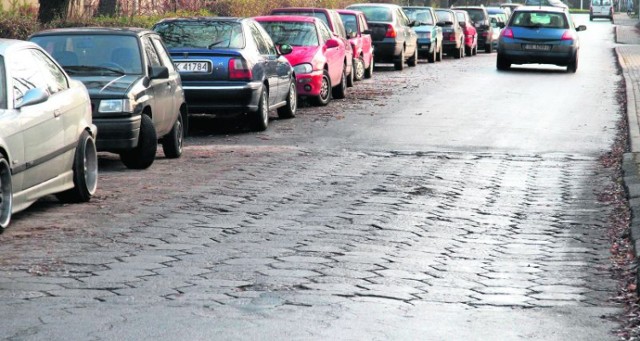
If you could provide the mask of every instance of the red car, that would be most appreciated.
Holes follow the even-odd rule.
[[[354,79],[358,81],[364,78],[371,78],[373,73],[374,61],[372,40],[366,19],[361,11],[345,10],[337,10],[342,20],[353,51],[353,59]]]
[[[467,11],[461,10],[454,10],[460,26],[462,27],[465,40],[465,55],[470,56],[477,55],[478,45],[477,38],[477,31],[473,24],[469,15]]]
[[[285,56],[293,67],[296,78],[298,95],[313,98],[318,105],[327,105],[332,97],[341,99],[345,97],[347,84],[347,72],[345,68],[346,48],[344,42],[333,34],[322,20],[313,17],[303,16],[264,16],[255,18],[269,34],[276,45],[287,44],[292,46],[293,52]]]

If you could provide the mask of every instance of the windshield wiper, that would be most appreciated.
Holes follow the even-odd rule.
[[[81,72],[102,71],[106,71],[120,75],[125,75],[126,73],[121,70],[104,66],[98,66],[78,65],[72,65],[68,66],[63,66],[64,70],[68,72],[68,73],[77,74]]]

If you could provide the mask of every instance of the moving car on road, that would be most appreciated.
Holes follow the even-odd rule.
[[[418,60],[418,54],[417,35],[412,28],[415,24],[405,14],[400,6],[389,4],[373,4],[364,3],[347,6],[347,9],[355,10],[363,12],[367,20],[369,27],[372,32],[372,37],[375,53],[375,59],[376,63],[394,63],[395,70],[403,70],[405,62],[411,67],[417,66]]]
[[[246,116],[254,130],[263,131],[267,129],[269,121],[269,111],[277,109],[279,117],[286,118],[294,117],[297,109],[297,94],[292,67],[283,55],[291,52],[290,46],[275,46],[268,33],[253,19],[244,18],[199,17],[165,19],[155,24],[153,29],[160,34],[169,48],[170,53],[183,81],[189,112],[209,114],[218,117],[229,117]]]
[[[595,18],[604,18],[608,19],[613,23],[613,17],[614,9],[612,0],[592,0],[590,7],[589,18],[591,22]]]
[[[3,90],[0,94],[0,231],[8,226],[12,214],[25,209],[39,198],[54,193],[62,202],[85,202],[90,200],[97,188],[98,165],[95,140],[97,129],[92,123],[90,98],[85,87],[81,82],[71,79],[49,55],[35,44],[13,40],[0,40],[0,75]]]
[[[319,105],[328,105],[332,95],[336,98],[344,98],[346,91],[345,49],[341,40],[331,33],[326,25],[319,18],[299,16],[265,16],[254,18],[270,35],[277,44],[291,44],[292,52],[286,55],[295,73],[295,86],[297,83],[297,94],[310,97]]]
[[[52,53],[56,59],[70,76],[84,83],[90,94],[94,121],[100,132],[96,142],[98,151],[107,151],[119,154],[122,161],[128,168],[139,169],[148,168],[155,160],[157,146],[160,139],[166,158],[178,158],[182,155],[183,137],[188,125],[186,106],[180,78],[159,35],[152,31],[144,29],[98,28],[69,28],[44,31],[32,35],[30,39]]]
[[[508,70],[512,64],[523,64],[534,63],[553,64],[567,67],[568,72],[577,72],[580,44],[577,32],[586,30],[586,26],[582,25],[575,27],[571,17],[565,9],[558,7],[522,7],[515,10],[508,24],[503,30],[499,39],[497,61],[497,70]]]
[[[413,28],[417,35],[418,49],[419,56],[422,57],[426,56],[427,60],[431,63],[442,60],[442,55],[443,51],[442,44],[443,39],[442,34],[442,28],[437,24],[438,20],[433,8],[429,7],[415,6],[407,6],[403,8],[403,10],[410,20],[414,20],[414,24]]]
[[[435,11],[439,21],[438,22],[441,27],[442,25],[443,37],[443,49],[446,54],[452,56],[457,59],[463,58],[465,54],[465,36],[462,28],[458,21],[456,14],[453,10],[445,9],[436,9]]]
[[[366,19],[362,12],[349,10],[337,10],[344,24],[353,52],[353,68],[354,80],[358,81],[363,79],[372,77],[374,66],[374,53],[372,40]]]

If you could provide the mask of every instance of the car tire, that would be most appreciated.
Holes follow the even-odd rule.
[[[353,87],[355,84],[355,80],[353,64],[352,63],[352,67],[351,72],[347,75],[346,80],[347,78],[346,83],[347,87]],[[345,63],[345,67],[346,69],[346,65]]]
[[[364,61],[362,57],[361,56],[353,60],[354,78],[355,81],[359,81],[363,80],[365,76],[365,72]]]
[[[297,91],[296,87],[295,78],[290,82],[289,91],[287,95],[286,101],[286,105],[277,109],[278,117],[282,119],[286,119],[295,117],[297,109]]]
[[[455,50],[450,51],[453,52],[453,57],[456,59],[461,59],[464,54],[464,52],[462,46]]]
[[[436,57],[436,61],[440,62],[441,60],[442,62],[443,56],[443,50],[441,45],[440,48],[437,53]]]
[[[314,98],[315,104],[319,106],[326,106],[330,102],[331,98],[331,83],[329,74],[327,70],[324,70],[322,79],[321,83],[320,94]]]
[[[496,61],[496,68],[501,71],[506,71],[510,69],[511,65],[511,64],[502,54],[498,53]]]
[[[394,61],[394,69],[398,71],[400,71],[404,69],[405,57],[405,52],[404,48],[401,52],[400,56]]]
[[[418,51],[416,47],[414,50],[413,56],[408,59],[407,62],[408,66],[411,67],[416,67],[418,64]]]
[[[435,45],[433,46],[433,50],[432,52],[427,54],[427,60],[429,63],[433,63],[436,61],[437,57],[436,58],[437,50],[437,45]]]
[[[375,64],[374,60],[374,56],[372,54],[369,66],[365,71],[365,73],[364,77],[368,79],[372,78],[374,70],[374,64]]]
[[[61,201],[67,203],[71,203],[88,202],[95,193],[97,188],[98,176],[98,166],[97,151],[94,139],[87,131],[83,131],[79,139],[74,156],[73,169],[73,181],[74,187],[56,194],[56,197]]]
[[[343,99],[346,97],[347,83],[347,78],[346,71],[347,70],[343,69],[341,83],[336,86],[332,88],[332,97],[338,99]]]
[[[138,141],[138,145],[133,149],[121,152],[120,155],[121,160],[126,167],[130,169],[146,169],[154,162],[158,144],[157,135],[151,117],[145,114],[142,114]]]
[[[184,122],[183,115],[181,112],[177,117],[171,130],[167,135],[162,138],[162,146],[165,157],[172,159],[179,158],[182,154],[183,150],[184,134]]]
[[[252,116],[253,129],[256,131],[264,131],[267,129],[269,120],[269,97],[266,85],[263,85],[260,96],[257,110]]]
[[[573,73],[577,72],[578,66],[578,54],[576,51],[576,53],[569,62],[567,66],[567,72],[572,73]]]
[[[11,220],[13,202],[12,199],[13,198],[12,191],[12,183],[11,170],[8,162],[4,158],[0,157],[0,232],[8,226]]]

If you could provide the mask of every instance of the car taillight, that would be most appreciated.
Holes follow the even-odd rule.
[[[503,30],[501,34],[502,34],[502,37],[507,38],[514,38],[514,35],[512,29],[508,28],[507,28]]]
[[[228,67],[229,71],[229,80],[252,80],[252,71],[249,69],[245,60],[241,58],[230,58]]]
[[[387,38],[396,38],[397,34],[397,33],[393,25],[389,24],[388,26],[387,24],[387,30],[385,36]]]
[[[561,40],[574,40],[574,35],[571,30],[566,30],[563,34],[561,38]]]

